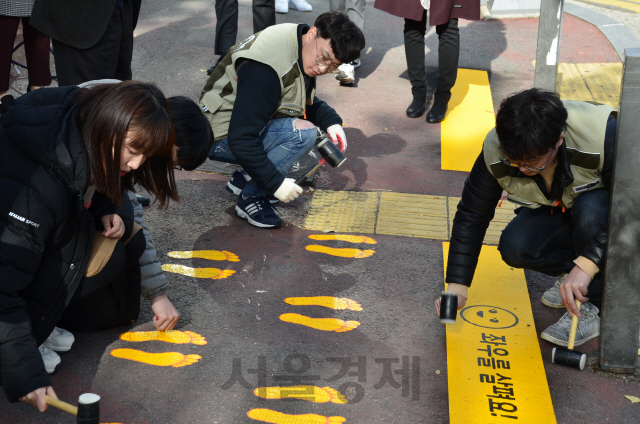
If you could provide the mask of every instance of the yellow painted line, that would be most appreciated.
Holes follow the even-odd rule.
[[[292,386],[260,387],[254,390],[254,394],[259,397],[265,399],[296,399],[308,401],[316,403],[326,403],[347,404],[348,401],[344,395],[335,389],[328,387],[322,387],[305,385]]]
[[[516,216],[514,212],[515,206],[513,203],[503,200],[496,208],[494,217],[488,228],[484,239],[483,244],[494,245],[498,244],[502,232],[512,219]],[[452,228],[457,206],[461,198],[459,197],[448,197],[449,219],[449,228]]]
[[[124,348],[122,349],[116,349],[110,352],[112,356],[119,358],[126,359],[156,366],[167,366],[178,367],[187,366],[197,362],[203,357],[193,354],[187,355],[177,352],[149,353],[137,350]]]
[[[210,260],[238,262],[240,260],[238,256],[231,252],[226,251],[204,250],[198,251],[174,251],[167,253],[168,256],[174,258],[201,258]]]
[[[309,235],[308,238],[315,240],[333,240],[344,241],[354,243],[377,244],[375,240],[369,237],[363,236],[350,235],[338,234],[321,234],[319,235]]]
[[[626,1],[612,0],[587,0],[586,3],[598,5],[614,6],[615,7],[638,13],[640,13],[640,3],[630,0]]]
[[[293,415],[262,408],[251,409],[247,414],[248,417],[255,420],[276,424],[338,424],[346,422],[346,418],[339,416],[333,416],[327,417],[315,414],[309,414]]]
[[[131,342],[156,341],[160,341],[179,344],[185,344],[189,343],[197,345],[203,345],[207,344],[206,339],[202,336],[194,332],[188,331],[166,330],[168,331],[152,331],[130,332],[124,333],[120,335],[120,339]]]
[[[441,124],[441,166],[443,170],[470,171],[481,150],[484,139],[487,134],[495,125],[495,118],[491,93],[487,72],[460,68],[458,72],[456,82],[452,90],[452,95],[449,105],[449,110],[445,119]]]
[[[376,234],[383,234],[428,238],[433,239],[448,240],[446,197],[414,194],[383,192],[380,196],[380,204],[376,226]]]
[[[374,233],[379,196],[377,192],[362,192],[315,190],[310,209],[305,220],[304,228],[311,230],[342,232]]]
[[[280,320],[291,323],[301,325],[323,331],[343,332],[347,332],[357,328],[361,323],[357,321],[345,321],[335,318],[313,318],[304,316],[299,314],[288,313],[280,315]]]
[[[200,278],[222,279],[226,278],[235,273],[235,270],[223,270],[216,268],[194,268],[182,265],[172,264],[165,264],[161,267],[165,271],[171,272],[193,277]]]
[[[305,249],[312,252],[324,253],[329,255],[347,258],[364,258],[372,256],[375,252],[375,250],[363,250],[352,248],[333,248],[324,246],[316,245],[309,245],[304,247]]]
[[[346,309],[354,311],[362,311],[361,305],[356,301],[346,298],[340,298],[328,296],[316,296],[312,297],[290,297],[283,300],[287,303],[296,306],[321,306],[336,310],[344,310]]]
[[[469,290],[469,303],[458,313],[457,324],[447,326],[447,351],[450,424],[476,424],[512,422],[538,424],[552,424],[556,421],[530,304],[524,272],[520,269],[512,269],[503,262],[497,248],[483,245],[473,283]],[[443,243],[444,264],[447,263],[449,243]]]

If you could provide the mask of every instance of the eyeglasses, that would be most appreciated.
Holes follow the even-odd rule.
[[[499,160],[506,165],[513,167],[521,167],[521,166],[530,171],[537,172],[539,172],[545,169],[545,168],[549,163],[551,158],[557,147],[557,145],[552,148],[550,155],[545,163],[542,167],[538,167],[527,165],[522,165],[515,163],[511,162],[510,160],[499,157]]]
[[[323,55],[320,55],[315,57],[315,62],[320,66],[325,67],[328,73],[337,74],[339,71],[338,67],[341,65],[333,63],[330,59],[325,58]],[[316,51],[316,56],[318,52],[318,50],[317,43],[318,39],[316,37],[316,45],[315,43]]]

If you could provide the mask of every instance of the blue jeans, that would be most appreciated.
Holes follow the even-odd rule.
[[[281,118],[270,120],[259,137],[268,158],[280,173],[286,175],[293,165],[297,161],[309,152],[313,147],[315,143],[317,132],[316,128],[299,129],[295,128],[294,121],[300,118]],[[209,155],[209,159],[217,161],[235,164],[239,164],[228,146],[228,139],[226,138],[213,145]],[[248,181],[243,191],[247,196],[263,196],[267,194],[253,179]]]
[[[534,270],[552,276],[556,276],[569,271],[575,266],[573,262],[589,242],[603,229],[607,228],[609,205],[609,191],[605,188],[582,193],[576,200],[572,208],[564,213],[558,208],[553,208],[553,215],[548,207],[543,206],[536,209],[522,208],[517,215],[507,226],[501,236],[498,248],[504,261],[512,267]],[[590,302],[599,306],[601,302],[603,268],[590,283],[587,296]]]

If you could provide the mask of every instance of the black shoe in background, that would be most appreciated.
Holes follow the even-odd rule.
[[[412,102],[406,111],[407,116],[411,118],[416,118],[421,117],[424,113],[426,109],[427,103],[426,96],[424,97],[414,97]]]
[[[7,108],[14,103],[15,99],[12,95],[8,94],[0,98],[0,115],[6,112]]]
[[[446,103],[435,101],[433,105],[427,115],[426,120],[429,123],[436,123],[440,122],[444,120],[448,105]]]
[[[209,75],[210,76],[218,65],[224,56],[220,56],[216,62],[207,70],[207,75]]]
[[[150,199],[150,198],[137,194],[136,195],[136,199],[140,205],[145,206],[149,206],[151,202]]]

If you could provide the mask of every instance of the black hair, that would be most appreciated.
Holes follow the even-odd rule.
[[[177,149],[178,165],[187,170],[192,170],[198,167],[206,160],[214,140],[214,137],[211,126],[198,105],[192,99],[182,96],[174,96],[168,98],[175,134],[175,144]]]
[[[318,37],[329,40],[331,47],[336,58],[342,63],[348,63],[357,60],[360,56],[360,52],[365,46],[365,37],[361,30],[350,20],[346,14],[339,12],[329,12],[319,15],[314,24],[318,31]]]
[[[533,88],[510,95],[502,101],[496,119],[496,130],[500,143],[502,151],[510,160],[529,160],[538,158],[548,153],[558,141],[565,127],[568,114],[557,93]]]

